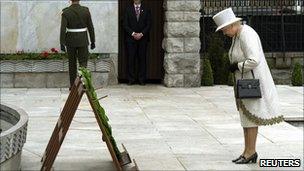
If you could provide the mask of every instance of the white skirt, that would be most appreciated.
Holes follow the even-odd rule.
[[[247,116],[243,114],[243,112],[241,108],[239,108],[240,119],[241,125],[241,126],[246,128],[253,127],[257,127],[260,125],[258,125],[247,118]]]

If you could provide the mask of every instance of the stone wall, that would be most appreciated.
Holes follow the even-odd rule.
[[[69,5],[68,0],[55,0],[50,1],[44,0],[1,0],[1,53],[14,53],[19,50],[23,50],[26,52],[40,52],[54,47],[59,49],[59,37],[61,17],[61,10]],[[101,1],[95,0],[80,1],[82,5],[89,7],[94,25],[96,38],[96,49],[90,52],[97,53],[118,53],[118,0],[103,0]]]
[[[285,57],[283,57],[284,54],[282,53],[267,53],[265,54],[268,64],[268,65],[271,70],[272,76],[274,80],[275,84],[291,85],[291,81],[292,71],[295,64],[298,63],[302,65],[304,68],[304,53],[298,52],[292,53],[288,52],[286,53],[285,53]]]
[[[200,48],[200,37],[199,39],[200,28],[199,21],[200,17],[200,13],[199,11],[201,7],[200,0],[165,0],[164,3],[165,13],[164,34],[163,47],[165,51],[164,62],[165,76],[164,80],[164,84],[169,87],[188,87],[199,86],[201,85],[200,64],[200,56],[199,52]]]

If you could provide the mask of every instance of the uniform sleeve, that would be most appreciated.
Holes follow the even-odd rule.
[[[242,71],[242,67],[244,63],[244,72],[247,72],[255,68],[259,65],[260,61],[261,53],[263,53],[258,35],[257,34],[249,33],[250,34],[245,34],[240,37],[240,43],[241,49],[243,52],[247,60],[243,62],[239,62],[238,65],[239,70]]]
[[[63,13],[62,13],[61,17],[61,21],[60,36],[60,44],[66,45],[66,34],[67,20]]]
[[[87,25],[90,37],[90,39],[91,43],[95,43],[95,35],[93,23],[91,17],[91,15],[89,9],[88,10],[88,18],[87,23],[88,21]]]

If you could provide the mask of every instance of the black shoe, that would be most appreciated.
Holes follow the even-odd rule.
[[[247,164],[251,162],[254,163],[256,163],[258,155],[256,152],[254,154],[247,158],[244,157],[234,163],[238,164]]]
[[[245,157],[242,155],[239,156],[239,157],[231,161],[235,163],[237,161]]]

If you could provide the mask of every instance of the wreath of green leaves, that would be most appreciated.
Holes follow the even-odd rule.
[[[81,77],[81,80],[85,86],[86,90],[88,93],[89,98],[91,98],[93,105],[93,106],[96,110],[98,113],[98,118],[101,122],[105,128],[106,133],[109,138],[113,148],[116,155],[119,160],[121,159],[121,154],[118,148],[115,140],[113,136],[112,135],[112,129],[109,123],[108,122],[109,120],[106,114],[104,109],[100,104],[98,100],[98,98],[94,88],[92,82],[91,72],[87,69],[82,67],[80,67],[78,72]]]

